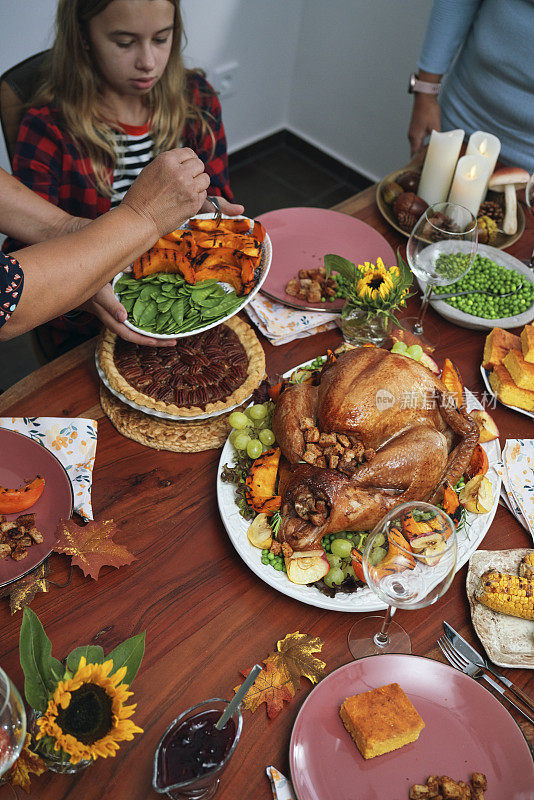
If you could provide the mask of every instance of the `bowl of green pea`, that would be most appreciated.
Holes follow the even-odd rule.
[[[478,330],[485,330],[497,327],[505,329],[523,326],[534,321],[534,271],[505,251],[486,245],[478,245],[476,256],[470,269],[461,279],[449,284],[435,286],[430,303],[434,310],[449,321],[462,327]],[[443,274],[454,274],[454,261],[463,257],[462,249],[469,249],[469,242],[456,242],[450,252],[443,255]],[[453,291],[474,293],[450,298],[446,300],[439,300],[440,293],[450,295]],[[421,290],[425,289],[426,283],[417,278]]]

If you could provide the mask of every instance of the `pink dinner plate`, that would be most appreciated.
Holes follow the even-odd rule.
[[[503,705],[487,690],[474,680],[446,665],[423,657],[393,654],[368,657],[343,666],[323,679],[305,701],[295,721],[290,744],[291,776],[299,800],[407,800],[410,787],[416,783],[424,783],[429,775],[447,775],[455,780],[469,781],[473,771],[487,775],[488,789],[484,794],[485,800],[524,800],[534,797],[534,763],[527,743],[520,729]],[[396,681],[408,696],[426,724],[418,740],[390,753],[366,760],[361,755],[337,714],[345,698]]]
[[[0,585],[4,585],[21,577],[41,563],[50,553],[56,538],[55,533],[60,520],[70,518],[73,506],[72,490],[70,481],[64,468],[51,452],[37,442],[17,432],[0,428],[0,486],[11,489],[17,488],[27,480],[31,480],[40,475],[45,478],[45,488],[39,500],[29,510],[20,513],[36,513],[36,528],[43,534],[44,539],[42,543],[32,545],[28,550],[28,555],[22,560],[17,562],[9,557],[0,560]],[[6,520],[14,520],[19,514],[8,514]]]
[[[272,259],[269,273],[261,289],[264,294],[279,302],[305,308],[316,308],[322,311],[336,311],[342,308],[344,300],[315,304],[287,295],[285,289],[288,281],[297,276],[300,269],[315,269],[324,265],[324,255],[332,253],[344,257],[357,265],[366,261],[376,262],[377,257],[381,257],[387,267],[396,264],[395,254],[385,238],[371,227],[360,220],[342,213],[313,207],[294,207],[268,212],[258,217],[271,238],[272,246]]]

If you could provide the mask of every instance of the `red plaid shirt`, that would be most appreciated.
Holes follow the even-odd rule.
[[[73,215],[93,219],[109,210],[111,199],[100,194],[96,188],[94,175],[89,158],[82,156],[70,136],[66,133],[57,110],[49,106],[31,108],[24,117],[19,130],[13,163],[13,174],[23,183],[44,198]],[[188,86],[193,103],[201,109],[214,135],[214,142],[210,135],[201,136],[199,124],[187,125],[182,134],[183,147],[190,147],[204,163],[212,181],[208,193],[233,199],[229,184],[226,142],[219,101],[211,86],[198,72],[188,72]],[[9,238],[4,245],[3,250],[7,252],[25,246]]]
[[[90,159],[81,155],[73,140],[65,131],[57,109],[47,106],[29,109],[21,122],[13,162],[13,174],[23,183],[38,194],[70,214],[85,218],[94,219],[110,209],[110,198],[100,194],[97,189]],[[220,103],[213,89],[203,76],[196,72],[188,72],[188,88],[193,103],[201,109],[213,134],[201,135],[200,124],[186,125],[181,136],[183,146],[191,148],[204,163],[212,181],[208,193],[233,199],[229,184],[227,150]],[[54,327],[90,334],[96,333],[95,319],[84,312],[71,321],[54,321]],[[26,246],[8,237],[1,250],[8,253]]]

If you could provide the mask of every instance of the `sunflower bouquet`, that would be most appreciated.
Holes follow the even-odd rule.
[[[324,260],[327,276],[336,271],[342,276],[346,291],[346,303],[342,311],[342,319],[346,319],[355,309],[360,310],[368,320],[377,316],[381,316],[398,324],[394,311],[405,305],[412,281],[412,275],[408,266],[397,250],[397,257],[398,265],[387,268],[379,257],[375,264],[368,262],[357,266],[352,262],[340,256],[332,254],[326,255]]]
[[[145,633],[134,636],[120,644],[105,657],[101,646],[91,645],[76,647],[63,663],[51,655],[52,646],[36,614],[25,606],[20,635],[20,659],[25,677],[25,697],[33,711],[32,740],[31,749],[40,756],[49,768],[58,772],[73,772],[100,757],[114,756],[122,741],[133,740],[134,734],[144,732],[131,719],[136,707],[126,703],[132,695],[129,687],[139,668],[144,652]]]

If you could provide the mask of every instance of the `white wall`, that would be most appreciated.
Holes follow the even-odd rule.
[[[431,5],[430,0],[306,0],[299,37],[288,119],[290,129],[371,178],[381,177],[409,160],[409,148],[406,136],[411,108],[411,98],[407,93],[409,75],[415,68]]]
[[[411,102],[406,92],[408,77],[414,67],[430,8],[430,0],[253,0],[182,0],[188,43],[184,54],[187,66],[203,66],[212,80],[216,69],[234,61],[238,63],[233,95],[223,100],[223,113],[230,152],[286,127],[370,177],[377,177],[409,160],[406,133]],[[49,45],[57,0],[0,0],[0,72]],[[0,167],[9,168],[3,141],[0,146]]]

